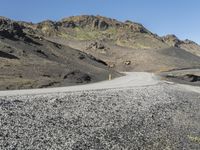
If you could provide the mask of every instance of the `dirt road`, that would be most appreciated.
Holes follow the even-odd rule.
[[[90,90],[107,89],[116,88],[131,87],[140,86],[153,85],[158,83],[157,77],[153,74],[152,73],[138,72],[127,72],[126,75],[118,78],[116,78],[110,81],[105,81],[97,83],[83,85],[73,86],[64,87],[52,88],[40,89],[22,90],[4,91],[0,91],[0,96],[7,96],[22,95],[41,94],[53,93],[62,92],[70,92],[77,91]]]

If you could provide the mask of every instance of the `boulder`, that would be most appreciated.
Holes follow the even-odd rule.
[[[124,64],[126,65],[130,65],[131,63],[131,61],[125,61]]]

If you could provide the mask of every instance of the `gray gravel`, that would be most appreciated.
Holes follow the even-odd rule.
[[[177,85],[162,83],[140,87],[124,88],[74,92],[34,95],[14,96],[0,97],[0,149],[3,150],[56,150],[62,150],[66,149],[73,150],[123,150],[128,149],[145,150],[149,150],[153,149],[158,150],[180,150],[189,150],[191,149],[196,150],[200,149],[200,94],[195,92],[185,90]]]

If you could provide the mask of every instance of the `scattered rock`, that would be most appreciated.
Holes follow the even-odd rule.
[[[99,42],[95,41],[97,42],[92,42],[87,48],[86,46],[86,50],[92,50],[90,49],[94,50],[98,50],[99,53],[105,54],[108,52],[106,51],[110,49],[109,48],[105,46],[102,42]]]
[[[115,64],[110,64],[109,66],[110,68],[114,68],[115,66]]]
[[[80,53],[78,57],[78,58],[82,60],[85,59],[85,55],[84,55]]]
[[[86,49],[101,49],[99,50],[105,49],[105,47],[102,43],[98,42],[94,42],[90,44]]]
[[[124,64],[126,65],[130,65],[131,63],[131,61],[125,61]]]

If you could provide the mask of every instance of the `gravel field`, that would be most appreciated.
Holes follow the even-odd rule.
[[[0,96],[0,150],[47,150],[105,150],[155,150],[196,150],[200,149],[200,92],[188,90],[190,87],[185,88],[176,84],[171,84],[163,82],[157,84],[132,87],[127,87],[104,89],[99,89],[87,91],[74,91],[62,93],[39,94],[12,96]]]

